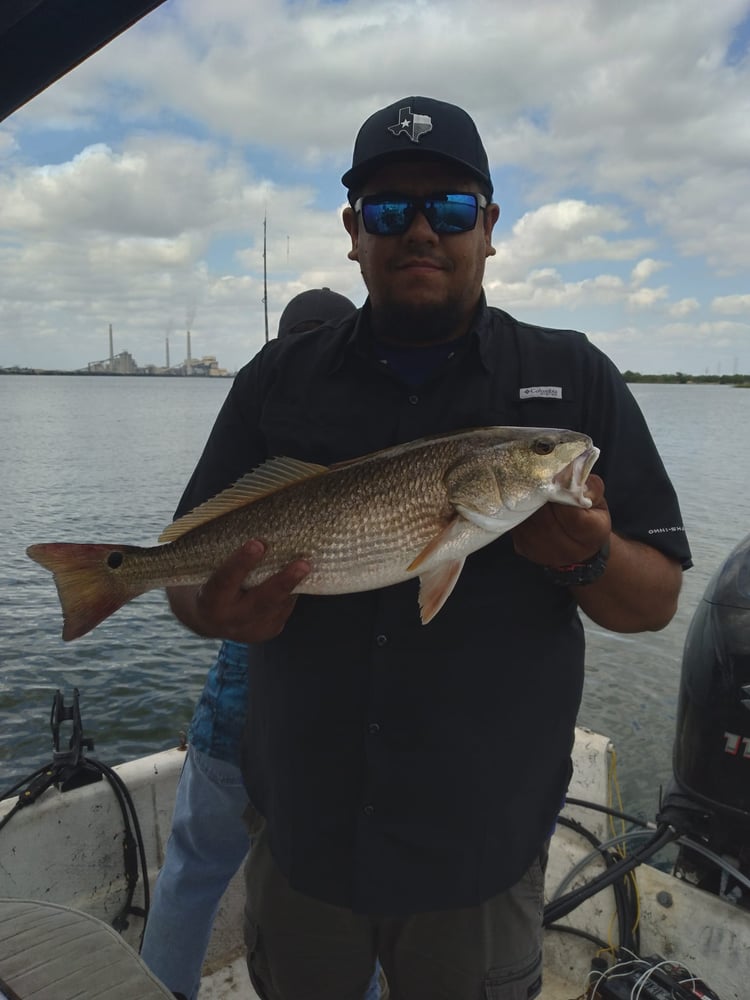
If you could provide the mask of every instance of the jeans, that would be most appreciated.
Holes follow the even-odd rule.
[[[220,900],[229,882],[242,863],[251,844],[242,816],[248,802],[238,766],[209,756],[190,745],[178,786],[171,834],[167,844],[165,861],[155,885],[140,957],[172,991],[182,993],[190,1000],[196,1000],[200,983],[201,969]]]

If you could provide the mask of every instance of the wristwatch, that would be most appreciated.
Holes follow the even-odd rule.
[[[601,577],[605,571],[610,551],[610,543],[608,539],[598,552],[589,559],[583,562],[557,567],[546,566],[542,567],[545,578],[551,583],[561,586],[581,586],[589,584]]]

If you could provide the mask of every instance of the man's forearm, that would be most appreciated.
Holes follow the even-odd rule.
[[[675,614],[682,581],[682,569],[679,563],[651,547],[639,542],[626,540],[612,533],[609,559],[605,573],[592,584],[571,588],[582,610],[596,623],[610,630],[625,633],[660,630],[668,624]]]

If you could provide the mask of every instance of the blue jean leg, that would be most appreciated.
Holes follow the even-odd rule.
[[[156,882],[140,956],[154,973],[173,991],[181,992],[190,1000],[196,1000],[200,982],[201,969],[220,900],[229,882],[243,862],[250,844],[247,828],[242,817],[248,802],[238,766],[207,755],[190,746],[178,785],[171,834],[167,844],[165,861]]]

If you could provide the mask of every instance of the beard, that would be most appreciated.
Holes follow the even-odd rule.
[[[371,310],[371,324],[376,339],[388,343],[414,346],[449,341],[464,333],[466,318],[463,305],[455,300],[438,304],[384,303]]]

